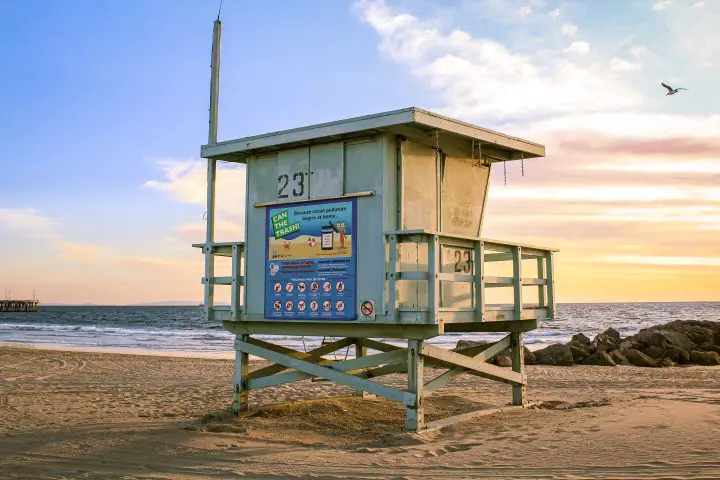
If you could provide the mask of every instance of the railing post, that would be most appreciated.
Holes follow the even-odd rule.
[[[474,254],[475,258],[474,267],[474,286],[475,308],[476,312],[475,319],[476,322],[481,322],[484,320],[485,300],[484,273],[484,241],[476,241],[474,245]]]
[[[237,321],[239,318],[240,303],[241,301],[240,290],[242,283],[241,257],[242,249],[238,244],[232,244],[232,273],[231,296],[231,302],[230,321]]]
[[[388,277],[387,314],[392,323],[396,321],[396,293],[397,283],[396,285],[397,277],[397,236],[393,234],[389,236],[389,251],[388,270],[389,274]]]
[[[514,298],[515,320],[522,320],[523,307],[522,290],[522,265],[521,246],[514,246],[512,250],[513,266],[513,282]]]
[[[547,318],[555,318],[555,306],[554,283],[554,276],[553,253],[552,251],[548,251],[546,257],[546,271],[547,287],[546,291],[547,295]]]
[[[538,285],[538,307],[542,308],[546,307],[546,297],[547,285]],[[537,258],[537,279],[546,279],[545,273],[544,262],[544,258]]]
[[[440,282],[438,278],[439,250],[439,240],[437,235],[430,235],[428,241],[428,310],[430,323],[437,323],[437,316],[440,304]]]

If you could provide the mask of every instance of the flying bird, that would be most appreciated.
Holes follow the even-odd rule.
[[[668,90],[668,92],[666,95],[666,96],[671,95],[673,95],[679,92],[679,90],[689,90],[686,88],[674,88],[674,89],[668,85],[664,83],[662,83],[660,84]]]

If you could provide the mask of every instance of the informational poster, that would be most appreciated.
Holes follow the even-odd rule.
[[[357,237],[356,214],[356,198],[337,200],[325,200],[267,207],[266,230],[265,319],[327,320],[353,320],[357,319],[356,304],[356,251]]]

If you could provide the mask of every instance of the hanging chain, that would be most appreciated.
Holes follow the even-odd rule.
[[[521,152],[521,171],[523,178],[524,176],[524,152]]]

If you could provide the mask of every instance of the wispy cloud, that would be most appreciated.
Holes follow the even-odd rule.
[[[238,240],[244,239],[245,196],[246,184],[246,172],[245,167],[219,162],[216,178],[216,196],[215,233],[217,239]],[[142,187],[162,193],[175,201],[200,206],[205,210],[207,203],[207,161],[191,159],[184,160],[165,159],[156,161],[162,175],[162,179],[146,181]],[[197,243],[204,242],[205,228],[203,221],[181,224],[174,233],[175,237]]]
[[[180,260],[147,256],[134,256],[106,245],[77,241],[68,238],[62,231],[61,222],[54,218],[44,215],[34,208],[20,208],[16,209],[2,208],[0,212],[0,226],[12,230],[19,232],[28,238],[46,242],[47,249],[56,253],[60,260],[90,264],[101,261],[106,262],[112,262],[143,261],[151,263],[156,262],[163,262],[167,265],[180,265]]]
[[[498,120],[504,117],[520,115],[532,117],[594,111],[604,111],[637,105],[643,98],[622,82],[619,75],[593,59],[578,61],[589,56],[590,44],[584,40],[577,40],[570,46],[559,44],[543,56],[529,56],[493,39],[473,35],[460,29],[444,32],[431,20],[423,20],[411,14],[394,9],[384,1],[361,0],[354,4],[361,19],[370,25],[380,35],[380,51],[393,61],[408,66],[410,73],[427,84],[430,89],[439,92],[445,104],[440,113],[464,118]],[[603,91],[613,91],[611,96],[598,95]]]
[[[561,26],[561,31],[563,35],[572,36],[578,33],[578,26],[570,23],[566,23]]]

